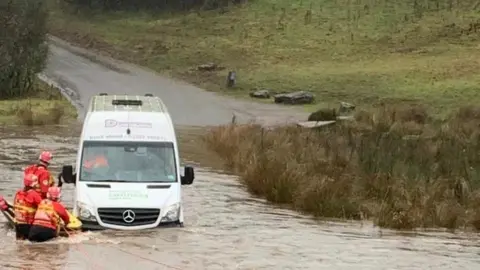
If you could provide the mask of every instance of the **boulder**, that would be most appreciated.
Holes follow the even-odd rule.
[[[335,109],[320,109],[316,111],[309,115],[308,120],[309,121],[335,121],[337,118],[337,114]]]
[[[267,99],[270,98],[271,95],[269,90],[260,90],[256,91],[250,92],[250,97],[255,98]]]
[[[227,87],[230,88],[234,87],[236,82],[236,72],[234,71],[229,71],[227,77]]]
[[[347,114],[353,112],[355,110],[356,106],[353,104],[345,102],[340,102],[340,106],[338,111],[340,115],[341,114]]]
[[[306,104],[311,104],[313,103],[315,99],[313,94],[305,91],[298,91],[296,92],[289,93],[283,94],[278,94],[274,96],[274,99],[275,103],[287,104],[291,105]]]
[[[335,124],[337,122],[334,120],[330,121],[311,121],[301,122],[297,123],[297,126],[307,128],[321,128]]]
[[[217,64],[213,63],[206,63],[208,64],[203,64],[198,66],[197,69],[200,71],[213,71],[217,69],[218,68]]]

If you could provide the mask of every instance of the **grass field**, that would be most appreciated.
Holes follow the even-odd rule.
[[[18,99],[6,100],[0,100],[0,124],[5,125],[17,124],[24,125],[43,125],[67,123],[76,119],[77,115],[77,111],[71,103],[63,97],[59,90],[50,86],[39,80],[37,80],[35,86],[36,92],[31,97]]]
[[[453,108],[479,102],[480,60],[474,56],[479,50],[477,28],[480,29],[477,1],[442,1],[332,0],[308,1],[304,0],[255,0],[244,6],[231,7],[221,11],[202,11],[186,13],[165,13],[157,14],[120,12],[72,15],[53,5],[50,25],[51,33],[89,48],[97,49],[118,58],[138,63],[196,84],[208,90],[244,97],[253,89],[270,89],[275,91],[306,90],[315,92],[318,106],[307,106],[311,110],[324,106],[337,105],[338,101],[351,102],[361,106],[369,106],[382,100],[395,103],[401,102],[426,104],[435,113],[443,114]],[[236,70],[238,77],[237,88],[226,90],[225,79],[229,70]],[[198,72],[196,66],[212,62],[226,68],[213,72]]]

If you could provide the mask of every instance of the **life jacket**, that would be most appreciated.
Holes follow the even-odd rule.
[[[30,174],[37,176],[37,179],[41,174],[43,172],[48,172],[48,169],[45,167],[37,164],[33,164],[26,168],[24,172],[24,176],[26,176]],[[45,192],[42,192],[42,186],[47,186],[49,187],[54,186],[55,182],[53,177],[49,172],[49,179],[39,179],[38,178],[39,182],[34,186],[34,188],[37,192],[46,193],[45,188],[44,189]]]
[[[103,156],[98,156],[93,159],[85,161],[83,165],[85,169],[90,169],[98,167],[107,167],[108,165],[108,160]]]
[[[18,224],[31,224],[33,221],[36,211],[36,209],[34,205],[26,201],[26,198],[28,194],[28,191],[21,190],[16,193],[14,200],[14,206],[15,222]]]
[[[60,228],[60,218],[58,214],[56,212],[54,208],[53,203],[52,201],[48,199],[44,199],[38,206],[35,216],[34,215],[34,220],[32,225],[35,225],[49,228],[57,231],[57,236]]]

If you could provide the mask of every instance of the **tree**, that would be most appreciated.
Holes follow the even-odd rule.
[[[44,5],[44,1],[40,0],[4,0],[0,2],[0,24],[2,28],[0,32],[0,98],[11,98],[24,96],[32,92],[33,86],[33,82],[37,73],[41,72],[45,66],[48,53],[48,45],[46,44],[47,26],[47,12]]]

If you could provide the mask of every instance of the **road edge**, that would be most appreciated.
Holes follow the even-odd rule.
[[[59,83],[54,80],[54,79],[50,78],[42,72],[37,74],[37,77],[41,80],[47,84],[54,87],[59,90],[62,95],[74,106],[77,112],[77,120],[82,122],[82,118],[80,116],[80,112],[85,108],[82,106],[84,105],[72,98],[73,94],[76,93],[74,90],[68,87],[63,86]]]
[[[53,35],[47,33],[47,39],[49,44],[68,51],[71,53],[89,60],[108,69],[125,74],[140,75],[144,73],[150,73],[159,76],[173,84],[183,87],[191,88],[203,92],[207,95],[214,96],[222,100],[234,100],[239,104],[248,105],[239,109],[238,106],[231,106],[230,109],[234,112],[232,116],[241,115],[249,115],[257,122],[257,116],[250,113],[248,109],[249,105],[261,106],[262,103],[257,101],[237,98],[206,90],[186,81],[163,74],[150,68],[122,60],[106,55],[100,51],[79,46],[74,43],[68,41]],[[283,107],[277,104],[264,104],[268,107],[278,109],[279,111],[288,112],[288,116],[284,117],[283,121],[278,120],[273,124],[267,124],[270,126],[282,126],[292,124],[296,124],[303,121],[308,117],[309,113],[299,108],[287,107]],[[66,93],[76,93],[71,89],[65,89],[65,87],[59,87]],[[76,108],[84,109],[82,104],[75,104]],[[53,78],[48,78],[57,84],[62,84]],[[68,96],[69,100],[74,101]]]

